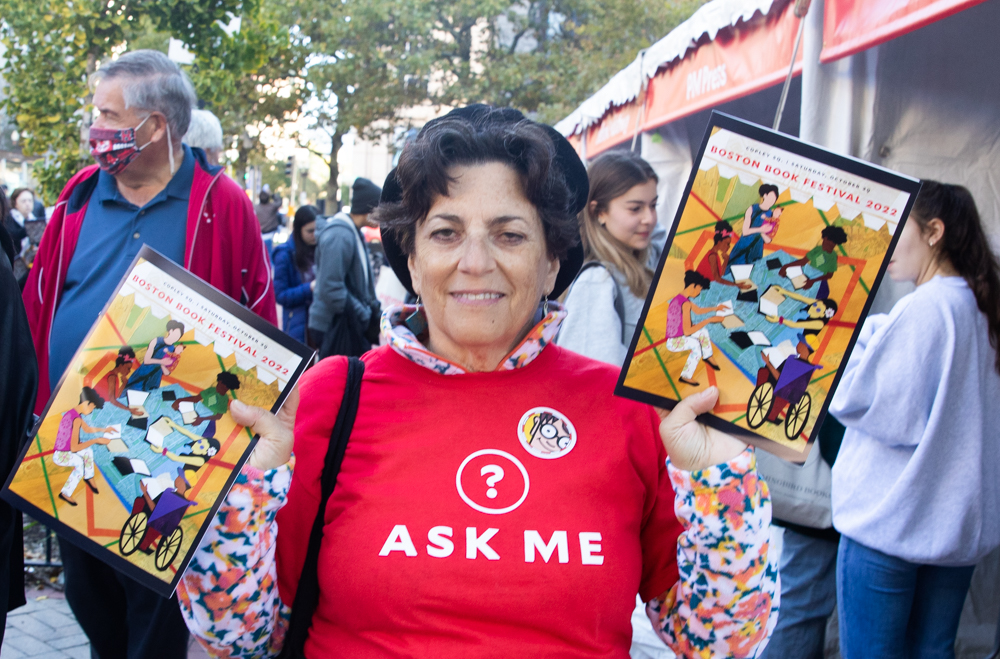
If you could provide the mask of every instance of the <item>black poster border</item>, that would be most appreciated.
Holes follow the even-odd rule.
[[[48,526],[64,539],[166,598],[171,596],[179,583],[218,510],[257,444],[260,435],[254,435],[243,453],[237,461],[181,561],[172,579],[168,582],[139,567],[87,535],[69,526],[51,514],[39,508],[10,489],[11,483],[36,439],[42,420],[46,418],[55,399],[55,394],[63,385],[68,374],[64,373],[55,387],[51,396],[23,448],[0,493],[0,497],[26,514]],[[148,245],[143,245],[72,358],[70,364],[74,363],[139,262],[145,260],[235,318],[238,322],[248,326],[300,357],[300,362],[270,410],[276,414],[315,355],[314,351],[286,334],[225,294],[180,266]]]
[[[678,207],[640,317],[614,391],[615,395],[671,410],[680,401],[624,385],[625,379],[632,361],[663,270],[711,136],[716,128],[723,129],[869,180],[910,194],[860,315],[830,388],[830,392],[820,410],[804,451],[799,452],[747,429],[708,413],[699,416],[698,421],[708,426],[739,437],[742,441],[759,447],[790,462],[802,463],[806,459],[824,419],[831,401],[843,374],[843,369],[856,343],[863,324],[885,275],[888,264],[921,185],[920,181],[858,159],[834,153],[812,144],[717,111],[713,111]]]

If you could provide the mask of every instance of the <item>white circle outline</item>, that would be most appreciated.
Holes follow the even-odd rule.
[[[482,449],[471,454],[463,460],[456,474],[456,487],[462,500],[475,510],[488,514],[498,515],[513,511],[523,503],[528,494],[530,483],[527,471],[523,464],[514,456],[504,451],[496,449]],[[482,455],[495,455],[506,458],[515,464],[524,478],[525,487],[523,493],[517,502],[505,508],[499,509],[487,508],[476,503],[469,498],[464,491],[461,482],[461,477],[464,469],[471,460]]]
[[[574,449],[578,441],[578,435],[573,424],[566,415],[553,408],[543,406],[530,409],[523,415],[518,423],[517,430],[517,436],[523,448],[531,455],[538,458],[548,460],[557,459],[566,455]],[[523,434],[523,428],[525,423],[531,415],[540,412],[549,412],[559,416],[566,424],[572,435],[572,445],[567,449],[558,451],[558,452],[547,454],[538,453],[532,446],[525,441]]]

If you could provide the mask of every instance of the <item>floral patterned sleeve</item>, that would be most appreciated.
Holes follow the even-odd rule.
[[[280,652],[290,616],[290,607],[282,603],[278,593],[275,557],[277,526],[275,519],[278,511],[286,502],[295,460],[294,455],[289,463],[276,469],[264,472],[245,465],[221,506],[215,519],[203,539],[177,589],[181,610],[190,631],[213,657],[239,659],[274,657]]]
[[[697,472],[682,471],[668,464],[669,474],[676,493],[675,510],[685,530],[677,541],[677,561],[680,579],[670,590],[647,604],[646,611],[657,632],[676,654],[688,658],[759,657],[777,621],[779,600],[778,557],[769,551],[771,507],[767,485],[758,477],[754,450],[749,448],[732,460]]]

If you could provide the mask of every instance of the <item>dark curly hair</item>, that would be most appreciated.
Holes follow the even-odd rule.
[[[237,375],[227,371],[223,371],[218,374],[217,378],[217,382],[220,383],[226,387],[231,391],[238,390],[240,387],[240,381]]]
[[[416,227],[424,221],[435,198],[449,195],[449,185],[455,182],[448,170],[454,166],[483,164],[496,162],[508,165],[518,173],[524,195],[537,211],[542,222],[549,254],[562,260],[579,239],[579,225],[572,208],[572,198],[564,174],[555,160],[555,147],[552,140],[541,126],[528,120],[513,122],[497,122],[485,114],[473,121],[458,118],[440,120],[426,127],[416,140],[406,145],[399,161],[395,176],[402,190],[402,201],[395,203],[383,203],[374,211],[372,217],[384,231],[395,232],[401,248],[406,255],[413,254]]]
[[[832,242],[835,245],[841,245],[847,242],[848,236],[843,228],[835,226],[828,226],[821,231],[821,237]]]

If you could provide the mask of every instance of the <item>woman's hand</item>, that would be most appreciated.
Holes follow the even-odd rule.
[[[249,460],[252,467],[265,471],[279,467],[287,463],[291,456],[293,445],[293,432],[295,417],[299,401],[299,394],[297,387],[290,392],[278,414],[275,415],[261,408],[247,405],[236,399],[230,405],[230,414],[237,423],[250,428],[253,433],[259,434],[260,438]]]
[[[670,412],[656,408],[662,420],[659,429],[662,441],[672,463],[676,468],[687,471],[697,471],[729,461],[746,449],[746,444],[734,437],[716,429],[703,425],[695,420],[698,415],[709,412],[713,409],[718,399],[718,389],[713,386],[704,391],[684,398]]]

